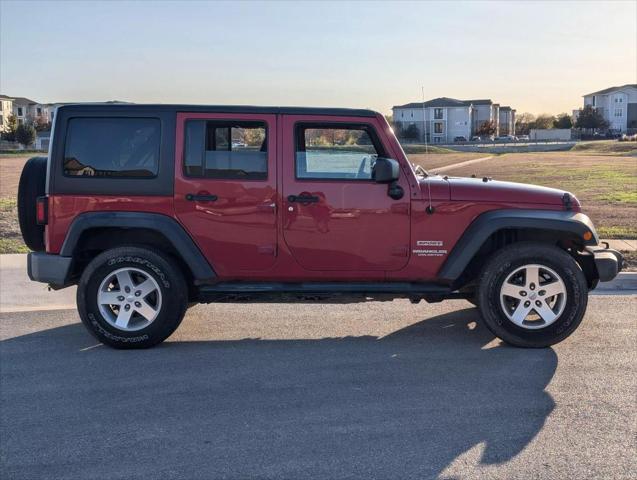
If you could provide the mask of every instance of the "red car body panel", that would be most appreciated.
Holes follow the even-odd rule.
[[[563,210],[562,191],[512,183],[432,176],[423,179],[416,177],[403,151],[383,116],[362,117],[278,114],[256,114],[194,113],[180,112],[176,123],[174,196],[151,196],[51,195],[45,238],[47,253],[59,253],[71,223],[80,213],[104,211],[128,211],[158,213],[175,218],[187,231],[218,275],[218,280],[287,281],[353,280],[368,281],[398,280],[421,281],[433,280],[456,243],[472,221],[485,212],[497,209],[525,208]],[[404,189],[404,196],[396,201],[387,195],[387,185],[368,181],[296,179],[294,129],[298,122],[335,122],[367,124],[374,128],[387,153],[401,164],[398,184]],[[268,129],[268,176],[266,180],[241,180],[194,178],[185,176],[182,167],[185,122],[190,119],[264,121]],[[287,196],[303,193],[319,196],[320,202],[307,205],[289,202]],[[214,202],[186,201],[186,194],[215,194],[219,199]],[[579,210],[579,203],[573,198],[573,210]],[[426,210],[433,206],[433,214]]]

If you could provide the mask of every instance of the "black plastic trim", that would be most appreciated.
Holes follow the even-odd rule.
[[[589,217],[581,213],[576,213],[568,211],[507,209],[487,212],[480,215],[469,226],[454,247],[441,269],[438,276],[441,281],[452,282],[460,277],[466,267],[487,239],[496,231],[505,229],[526,228],[548,231],[566,232],[577,236],[584,245],[597,245],[599,241],[597,234]],[[587,232],[591,232],[593,237],[586,242],[582,236]]]
[[[27,272],[29,277],[32,281],[48,283],[55,287],[62,287],[68,285],[72,262],[72,258],[49,254],[42,252],[29,252],[27,258]]]
[[[601,248],[589,247],[585,249],[592,254],[597,272],[599,281],[604,282],[614,279],[623,268],[624,264],[624,259],[622,254],[617,250],[606,248]]]
[[[153,213],[121,212],[90,212],[78,215],[69,228],[59,256],[73,257],[78,242],[83,232],[93,228],[111,227],[116,228],[134,228],[154,230],[166,237],[190,269],[197,284],[206,283],[212,281],[216,278],[215,272],[197,246],[181,225],[174,219],[165,215]]]

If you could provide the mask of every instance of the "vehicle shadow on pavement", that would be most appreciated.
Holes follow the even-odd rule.
[[[467,309],[424,320],[383,338],[371,336],[298,340],[262,340],[171,342],[147,351],[118,351],[102,347],[78,350],[89,344],[87,332],[77,323],[0,342],[2,369],[2,456],[6,478],[317,478],[436,478],[460,455],[479,444],[486,445],[480,464],[498,464],[512,459],[538,434],[555,405],[545,388],[555,373],[558,359],[553,349],[527,350],[500,345],[484,327],[475,324],[476,309]]]

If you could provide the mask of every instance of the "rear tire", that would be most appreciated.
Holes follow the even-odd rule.
[[[45,251],[44,232],[44,226],[37,223],[36,205],[36,201],[38,197],[45,195],[47,163],[47,157],[33,157],[27,161],[23,168],[19,182],[17,200],[19,225],[24,242],[28,248],[34,251]]]
[[[508,246],[493,255],[484,267],[481,274],[478,299],[479,307],[485,324],[495,335],[507,343],[519,347],[536,348],[549,347],[567,338],[580,324],[586,311],[588,296],[588,290],[586,278],[576,261],[566,252],[554,246],[537,243],[525,242]]]
[[[184,277],[178,266],[169,257],[148,249],[139,247],[120,247],[101,253],[87,266],[82,275],[77,289],[77,305],[82,322],[99,341],[115,348],[126,349],[148,348],[162,342],[173,333],[182,321],[188,302],[188,291]]]

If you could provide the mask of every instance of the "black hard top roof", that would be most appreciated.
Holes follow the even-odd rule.
[[[123,103],[79,103],[63,105],[57,108],[65,110],[113,109],[118,109],[136,111],[163,111],[221,113],[244,113],[267,114],[293,114],[368,117],[375,117],[377,112],[365,109],[334,108],[320,107],[305,107],[261,106],[221,105],[191,105],[169,104],[145,104]]]

